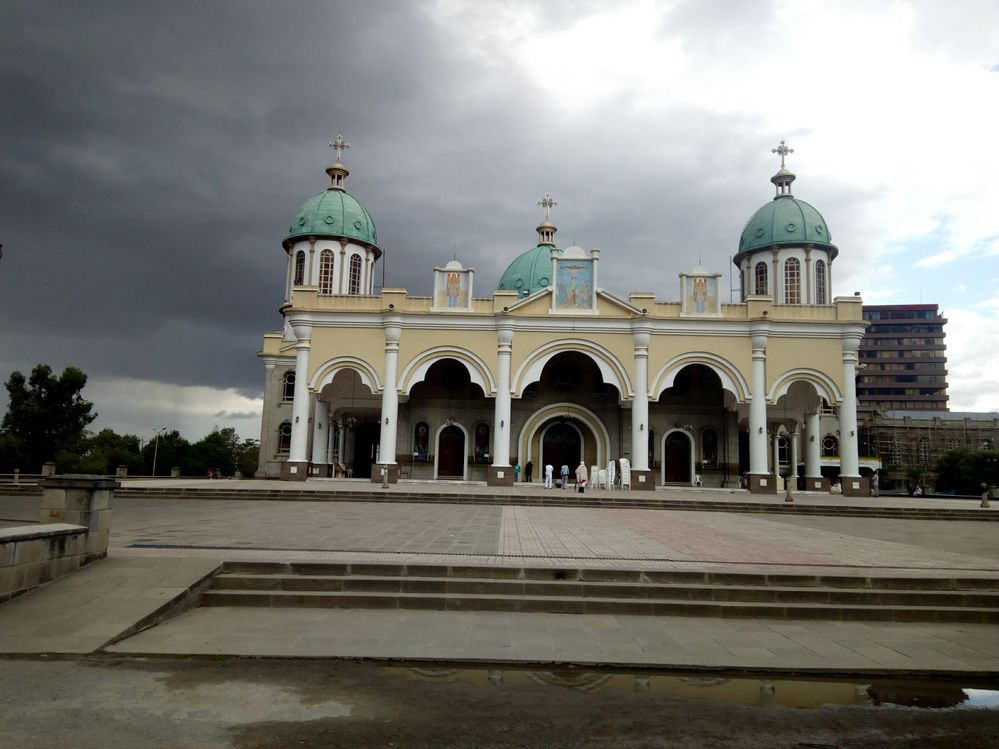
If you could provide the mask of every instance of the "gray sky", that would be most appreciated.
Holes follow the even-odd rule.
[[[40,363],[80,366],[92,378],[86,391],[105,425],[145,436],[166,425],[196,440],[216,424],[257,436],[263,369],[255,357],[263,333],[277,328],[286,266],[280,241],[300,203],[326,186],[327,142],[340,131],[350,141],[348,189],[372,212],[386,257],[386,284],[429,294],[433,268],[453,256],[476,268],[476,295],[488,296],[508,262],[535,243],[541,194],[553,193],[559,244],[601,248],[601,285],[618,294],[649,289],[665,300],[678,297],[677,273],[700,262],[727,275],[744,221],[772,196],[773,148],[784,137],[795,150],[788,164],[798,175],[794,193],[821,210],[842,253],[833,268],[834,294],[861,292],[870,303],[938,302],[948,316],[952,409],[999,409],[999,183],[999,155],[993,130],[999,119],[999,7],[993,2],[536,2],[94,2],[32,2],[0,4],[0,342],[0,378]]]

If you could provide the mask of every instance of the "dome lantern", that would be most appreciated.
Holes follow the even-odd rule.
[[[537,229],[539,237],[538,245],[554,247],[555,243],[554,238],[557,228],[550,220],[550,209],[558,204],[549,193],[546,192],[542,199],[537,202],[537,205],[544,208],[545,212],[544,220],[539,225]]]
[[[345,167],[341,161],[343,151],[350,148],[350,144],[343,139],[342,134],[338,134],[335,140],[329,143],[329,147],[335,151],[336,155],[336,162],[325,170],[329,176],[331,181],[329,190],[345,190],[345,182],[346,178],[349,174],[349,170]]]
[[[785,157],[789,154],[794,152],[794,149],[787,147],[784,140],[781,140],[780,145],[776,148],[772,149],[772,153],[779,154],[781,161],[780,170],[770,179],[776,188],[776,197],[792,197],[791,186],[792,182],[796,179],[796,175],[785,167]]]

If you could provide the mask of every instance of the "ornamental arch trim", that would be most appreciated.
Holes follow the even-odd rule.
[[[356,372],[363,383],[375,394],[382,391],[383,385],[377,372],[371,365],[362,359],[355,357],[344,356],[329,360],[321,365],[316,371],[309,383],[309,390],[314,391],[320,391],[324,387],[332,382],[336,375],[343,370],[351,370]]]
[[[697,448],[693,433],[685,429],[678,427],[667,429],[659,441],[659,445],[662,457],[660,472],[660,480],[662,485],[666,487],[666,471],[667,467],[666,454],[666,446],[669,436],[675,434],[682,434],[687,438],[688,444],[688,467],[690,479],[688,485],[694,487],[699,473],[696,469],[695,455]]]
[[[735,396],[737,402],[746,403],[751,400],[751,390],[747,381],[740,370],[728,360],[720,356],[704,352],[692,352],[676,356],[665,363],[650,381],[650,398],[657,400],[666,389],[673,386],[677,375],[683,368],[695,364],[700,364],[710,369],[719,377],[723,389]]]
[[[586,407],[571,402],[562,402],[548,405],[536,411],[529,416],[521,430],[517,442],[517,460],[523,466],[530,460],[540,459],[541,455],[533,456],[530,451],[536,436],[550,419],[566,416],[577,420],[589,429],[595,441],[597,464],[603,466],[610,460],[610,436],[600,417]],[[585,446],[587,436],[581,433],[581,448]]]
[[[812,385],[819,396],[823,398],[829,403],[842,403],[844,395],[835,382],[826,374],[817,370],[806,368],[798,368],[783,373],[776,379],[767,395],[768,402],[775,403],[781,397],[787,394],[791,386],[796,382],[805,382]]]
[[[633,397],[634,391],[627,369],[609,349],[589,341],[581,339],[562,339],[541,346],[529,354],[519,366],[511,379],[511,385],[514,397],[520,398],[527,386],[540,380],[543,369],[550,360],[561,353],[579,353],[589,357],[596,364],[605,383],[616,387],[622,399]]]
[[[476,354],[467,349],[456,347],[440,346],[423,351],[410,361],[401,372],[399,379],[399,394],[408,395],[416,384],[423,382],[429,369],[434,363],[447,359],[453,359],[463,365],[468,372],[472,383],[479,385],[486,397],[495,396],[497,389],[496,381],[486,362]]]

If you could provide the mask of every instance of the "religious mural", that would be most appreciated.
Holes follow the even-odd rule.
[[[467,308],[469,304],[469,276],[467,272],[456,270],[448,270],[434,274],[436,278],[434,302],[435,307],[448,308]]]
[[[556,264],[556,285],[555,289],[557,306],[565,308],[590,309],[593,305],[593,262],[586,259],[557,259]]]
[[[691,276],[683,275],[683,314],[716,314],[720,313],[719,296],[719,280],[717,276]]]
[[[413,457],[414,461],[419,462],[424,462],[428,460],[429,426],[425,421],[420,421],[415,425],[414,432]]]

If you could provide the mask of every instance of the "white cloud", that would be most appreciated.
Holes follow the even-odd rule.
[[[999,370],[996,365],[996,354],[999,350],[999,304],[999,300],[992,299],[992,311],[983,312],[972,309],[948,309],[945,313],[948,323],[945,329],[949,376],[949,408],[955,411],[999,411]]]
[[[108,427],[119,433],[133,433],[146,440],[158,428],[177,429],[187,440],[194,441],[206,435],[215,427],[234,427],[241,438],[259,438],[262,400],[247,397],[231,389],[222,389],[200,386],[181,386],[158,382],[133,379],[104,379],[95,377],[90,379],[84,391],[84,397],[94,403],[94,410],[100,415],[90,427],[93,432]]]

